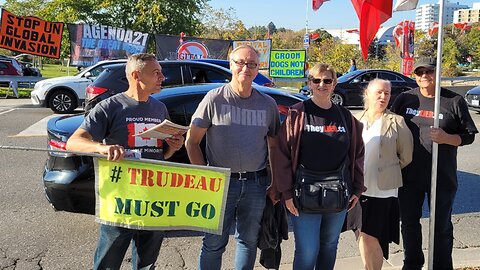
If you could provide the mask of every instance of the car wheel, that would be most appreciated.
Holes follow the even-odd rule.
[[[339,105],[344,105],[344,99],[341,94],[335,93],[333,93],[331,97],[332,104],[333,103]]]
[[[58,90],[53,93],[50,97],[49,102],[49,106],[55,113],[64,114],[72,113],[77,106],[77,103],[75,95],[65,90]]]

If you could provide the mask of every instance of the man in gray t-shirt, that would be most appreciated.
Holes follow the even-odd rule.
[[[231,225],[236,221],[236,232],[237,246],[235,262],[235,269],[253,269],[255,261],[260,224],[265,204],[266,192],[269,182],[266,169],[268,158],[268,148],[273,146],[280,125],[279,114],[275,101],[267,95],[260,92],[252,87],[252,82],[258,73],[259,58],[256,50],[250,46],[239,46],[230,53],[230,65],[232,73],[232,82],[222,87],[210,91],[201,102],[193,116],[190,129],[187,134],[186,147],[191,163],[196,164],[230,168],[231,172],[222,235],[205,234],[199,260],[199,269],[221,269],[222,255],[227,244]],[[206,134],[206,162],[200,147],[200,142]]]
[[[87,116],[82,124],[67,141],[67,150],[80,152],[97,153],[107,155],[108,160],[116,161],[128,157],[137,157],[161,160],[168,159],[183,145],[183,137],[179,134],[164,141],[155,139],[143,139],[134,135],[159,123],[168,117],[168,111],[163,103],[149,96],[160,91],[161,85],[165,78],[162,73],[162,69],[154,55],[141,53],[129,56],[126,66],[126,73],[129,86],[126,92],[118,94],[97,104]],[[153,269],[158,256],[164,235],[163,231],[152,231],[131,229],[101,224],[94,260],[93,269],[120,269],[126,251],[132,241],[132,269]]]

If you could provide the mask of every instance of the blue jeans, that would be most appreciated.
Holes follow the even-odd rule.
[[[422,233],[420,219],[422,216],[422,207],[426,194],[428,198],[428,204],[430,204],[430,189],[426,190],[416,186],[404,186],[399,189],[399,200],[401,220],[401,230],[403,242],[404,254],[404,265],[402,269],[407,270],[421,270],[425,261],[422,249]],[[441,190],[437,189],[435,222],[434,245],[433,269],[453,269],[452,255],[453,243],[453,225],[451,221],[452,208],[456,192],[455,190]]]
[[[205,234],[201,251],[199,258],[199,269],[207,270],[221,269],[222,261],[222,255],[228,242],[231,225],[236,221],[236,229],[235,236],[237,244],[236,246],[235,265],[235,270],[248,269],[253,269],[256,257],[258,237],[266,198],[266,189],[269,184],[269,179],[266,175],[255,179],[239,180],[231,177],[229,186],[224,219],[222,235],[209,234]]]
[[[133,242],[132,251],[132,270],[141,270],[154,269],[154,265],[157,259],[164,236],[164,231],[155,231],[137,230],[112,226],[101,224],[99,231],[99,237],[94,258],[94,269],[120,269],[124,256],[131,242]]]
[[[323,214],[307,214],[301,211],[298,217],[290,215],[292,220],[295,242],[295,252],[294,256],[293,269],[298,270],[308,270],[312,269],[321,270],[332,270],[335,264],[337,251],[338,241],[347,211],[345,210],[339,213]]]

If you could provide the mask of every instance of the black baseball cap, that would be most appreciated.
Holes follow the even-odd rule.
[[[435,69],[436,67],[436,60],[433,58],[422,58],[415,61],[414,68],[414,72],[419,68],[424,67],[422,68]]]

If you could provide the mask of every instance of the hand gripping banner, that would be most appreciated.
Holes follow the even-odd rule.
[[[96,186],[96,219],[98,223],[121,227],[146,230],[192,230],[218,234],[222,233],[224,214],[231,170],[224,168],[200,166],[143,159],[139,161],[125,160],[118,162],[114,162],[101,158],[94,158]]]

